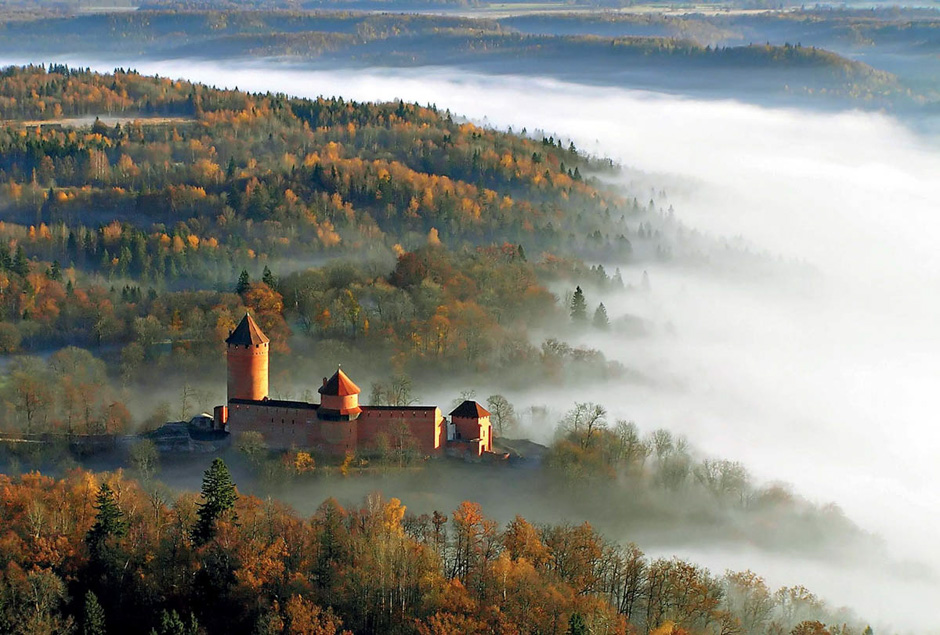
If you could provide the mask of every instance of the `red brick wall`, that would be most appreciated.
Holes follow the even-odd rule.
[[[416,410],[405,407],[392,410],[387,409],[375,410],[365,407],[359,417],[358,443],[363,448],[374,448],[378,435],[384,431],[390,436],[392,428],[399,421],[405,423],[417,443],[420,450],[423,454],[437,454],[441,453],[444,440],[443,418],[438,408]]]
[[[444,420],[438,408],[415,410],[407,408],[391,410],[380,410],[364,409],[358,419],[351,421],[328,421],[317,419],[316,410],[308,409],[268,406],[263,404],[241,404],[233,403],[228,406],[228,429],[234,435],[249,431],[260,432],[271,449],[310,448],[337,455],[375,448],[378,435],[384,431],[391,437],[391,427],[400,421],[405,423],[423,454],[432,455],[442,453],[445,440]]]
[[[357,453],[357,441],[358,421],[330,421],[316,420],[316,423],[311,430],[308,439],[308,446],[333,455],[343,455],[347,453]]]
[[[229,404],[228,431],[236,436],[247,431],[260,432],[271,449],[288,449],[292,447],[307,447],[311,429],[317,425],[316,411],[280,408],[251,404]]]
[[[479,439],[479,446],[478,455],[486,451],[492,451],[492,430],[489,416],[478,418],[451,417],[460,441],[469,441],[475,439]]]
[[[268,396],[268,344],[264,343],[253,347],[246,347],[229,345],[227,349],[228,384],[228,399],[242,399],[261,400]]]

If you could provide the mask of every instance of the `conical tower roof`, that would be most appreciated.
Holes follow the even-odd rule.
[[[270,340],[261,330],[250,314],[247,313],[242,320],[225,341],[228,345],[245,346],[254,346],[268,343]]]
[[[340,368],[332,377],[324,382],[323,386],[317,390],[321,395],[338,396],[348,396],[362,393],[360,389]]]

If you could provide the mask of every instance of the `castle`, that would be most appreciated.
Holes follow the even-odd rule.
[[[269,339],[248,313],[227,338],[227,404],[214,408],[214,427],[236,435],[249,431],[259,432],[271,449],[306,448],[332,455],[377,452],[384,446],[396,446],[404,436],[423,456],[448,456],[479,457],[494,450],[490,413],[474,401],[464,401],[445,418],[438,406],[371,406],[359,404],[360,389],[340,368],[319,387],[320,403],[270,399],[268,393]]]

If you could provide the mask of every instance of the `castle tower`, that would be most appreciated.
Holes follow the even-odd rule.
[[[318,418],[331,421],[353,420],[357,418],[362,411],[358,402],[358,396],[362,390],[339,368],[330,379],[323,378],[323,384],[318,390],[321,396],[321,402],[317,412]]]
[[[475,401],[466,400],[450,413],[451,420],[455,429],[456,440],[467,442],[473,441],[478,444],[477,455],[487,452],[492,452],[493,442],[492,430],[490,420],[491,413]]]
[[[268,367],[269,339],[248,313],[225,340],[227,345],[228,391],[228,400],[237,399],[262,400],[268,397]]]

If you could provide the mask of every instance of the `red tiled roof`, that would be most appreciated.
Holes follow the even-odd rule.
[[[486,410],[475,401],[470,400],[466,400],[450,413],[450,417],[468,418],[478,418],[487,417],[492,414]]]
[[[347,396],[361,393],[360,388],[339,368],[335,374],[318,389],[318,392],[323,395],[338,396]]]
[[[253,346],[267,343],[270,341],[250,315],[246,313],[246,315],[225,341],[227,344],[241,346]]]

